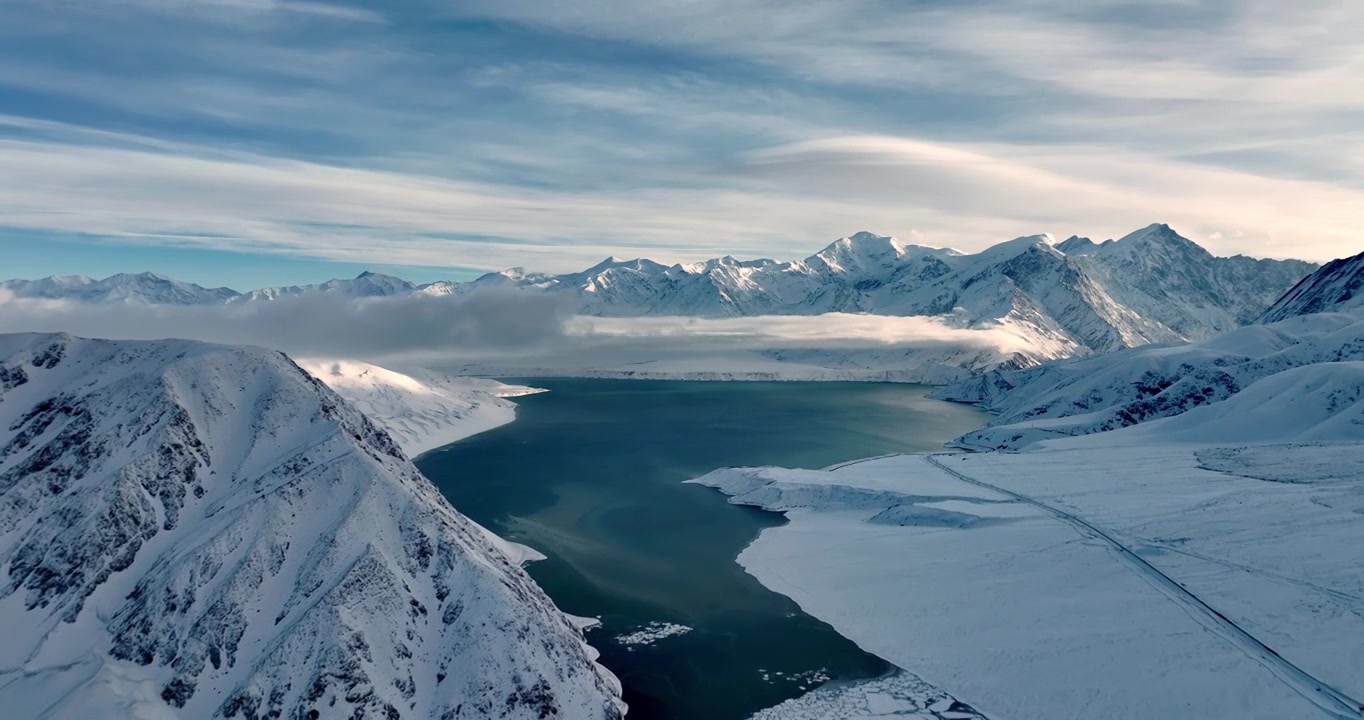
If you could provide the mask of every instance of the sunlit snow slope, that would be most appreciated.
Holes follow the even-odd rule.
[[[302,368],[325,383],[353,405],[386,429],[410,457],[512,421],[515,416],[515,405],[506,399],[538,392],[535,388],[509,385],[488,379],[449,376],[432,370],[416,369],[399,372],[360,361],[324,359],[303,359],[298,361]]]

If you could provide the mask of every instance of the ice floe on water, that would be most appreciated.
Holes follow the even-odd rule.
[[[794,684],[803,691],[826,682],[830,679],[826,668],[796,673],[789,673],[782,671],[770,671],[760,667],[759,672],[763,681],[770,684],[781,682]]]
[[[893,718],[915,718],[945,720],[983,720],[984,716],[912,674],[900,672],[881,678],[863,682],[825,686],[755,714],[751,720],[807,720]]]
[[[693,628],[683,625],[665,622],[651,622],[632,632],[617,636],[616,642],[632,650],[636,647],[650,645],[669,637],[682,635],[691,632]]]

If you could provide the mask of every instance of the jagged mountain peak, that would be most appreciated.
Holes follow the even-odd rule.
[[[1091,252],[1099,246],[1089,238],[1074,235],[1061,242],[1056,244],[1056,248],[1067,255]]]
[[[837,242],[845,241],[855,244],[874,244],[879,245],[884,244],[899,245],[898,240],[891,236],[885,236],[869,231],[864,230],[852,234]]]
[[[599,272],[616,266],[625,261],[613,255],[607,257],[595,265],[583,271],[583,273],[588,274]]]
[[[862,231],[835,241],[805,261],[807,265],[824,271],[846,274],[858,274],[896,266],[907,253],[906,247],[893,237]]]
[[[604,260],[589,268],[576,274],[584,276],[591,276],[600,274],[613,270],[621,269],[652,273],[665,271],[668,266],[646,258],[622,259],[615,256],[608,256]]]
[[[1102,251],[1137,253],[1151,252],[1160,248],[1185,254],[1211,258],[1212,254],[1200,245],[1181,235],[1166,223],[1154,223],[1118,239],[1105,241],[1100,247]]]
[[[1055,255],[1061,255],[1055,248],[1054,238],[1049,234],[1045,233],[1018,237],[992,246],[974,255],[966,256],[973,264],[978,265],[1003,262],[1026,252],[1038,250]]]
[[[410,285],[411,283],[398,277],[373,271],[363,271],[352,279],[337,278],[328,281],[322,286],[363,283],[373,285]]]
[[[863,252],[875,252],[890,251],[903,253],[904,245],[897,239],[891,236],[884,236],[868,231],[861,231],[834,241],[824,248],[819,254],[838,251],[847,248],[853,248]]]

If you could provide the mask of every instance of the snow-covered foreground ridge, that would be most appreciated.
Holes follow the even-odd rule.
[[[483,530],[456,512],[406,458],[390,435],[278,352],[180,341],[112,342],[53,335],[0,335],[0,579],[0,706],[7,717],[39,718],[496,717],[616,718],[623,712],[617,681],[596,663],[577,629]]]
[[[452,376],[425,369],[410,369],[400,372],[360,361],[314,358],[297,360],[300,367],[325,383],[363,413],[383,427],[411,457],[510,422],[515,418],[515,405],[508,399],[538,392],[535,388],[504,384],[490,379]]]
[[[994,718],[1364,718],[1364,581],[1357,547],[1364,528],[1364,444],[1327,445],[1082,447],[1037,452],[894,456],[817,471],[768,468],[719,470],[696,481],[730,494],[735,502],[787,513],[791,523],[765,531],[738,559],[749,572],[868,650],[931,681]]]

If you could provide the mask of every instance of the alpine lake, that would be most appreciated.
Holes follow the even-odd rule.
[[[938,450],[946,440],[983,425],[987,416],[975,408],[926,398],[928,386],[884,383],[736,382],[518,378],[506,380],[550,391],[517,399],[517,421],[421,455],[415,462],[459,511],[506,538],[528,545],[548,556],[526,569],[564,612],[602,620],[586,637],[601,653],[600,661],[621,679],[631,720],[738,720],[825,683],[874,678],[893,670],[784,597],[763,587],[735,562],[736,556],[763,530],[785,522],[780,514],[729,504],[722,493],[684,481],[721,467],[771,465],[812,469],[881,454]]]

